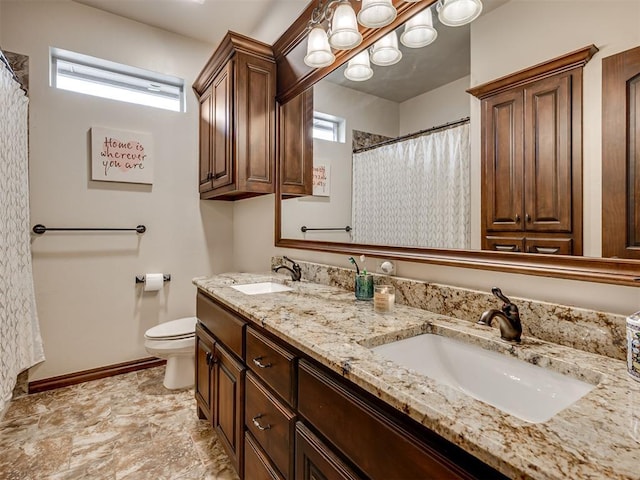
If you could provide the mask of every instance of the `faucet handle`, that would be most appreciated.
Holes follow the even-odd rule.
[[[491,291],[494,296],[495,296],[506,304],[508,305],[512,305],[512,304],[511,300],[502,293],[501,289],[497,287],[493,287]]]
[[[515,321],[515,320],[519,321],[519,311],[517,305],[511,302],[511,300],[503,294],[499,287],[492,287],[492,294],[504,302],[504,304],[501,309],[506,316]]]

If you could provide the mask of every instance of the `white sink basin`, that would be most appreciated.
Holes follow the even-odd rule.
[[[539,423],[546,421],[565,408],[572,404],[593,389],[594,385],[494,352],[450,338],[432,334],[425,334],[372,348],[379,355],[398,364],[412,369],[437,381],[458,389],[475,398],[528,422]]]
[[[257,283],[238,285],[232,285],[231,287],[245,294],[250,295],[273,293],[288,291],[293,289],[285,285],[279,283],[269,282],[260,282],[262,283]]]

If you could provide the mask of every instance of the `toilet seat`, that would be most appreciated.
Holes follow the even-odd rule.
[[[151,328],[145,332],[145,338],[151,340],[174,340],[187,339],[195,336],[195,326],[197,322],[197,317],[186,317],[163,323]]]

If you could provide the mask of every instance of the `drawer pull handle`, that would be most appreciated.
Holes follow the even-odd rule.
[[[264,368],[263,369],[271,367],[273,365],[270,363],[262,363],[261,360],[265,357],[260,356],[253,359],[253,363],[260,368]]]
[[[266,424],[265,426],[261,425],[258,419],[262,417],[262,413],[252,418],[252,421],[255,427],[262,431],[263,431],[267,430],[271,428],[271,424]]]

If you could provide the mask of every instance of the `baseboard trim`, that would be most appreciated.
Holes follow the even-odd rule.
[[[153,357],[149,357],[141,359],[135,360],[72,373],[40,380],[29,382],[28,387],[29,394],[42,392],[69,386],[94,380],[159,366],[166,364],[166,360]]]

